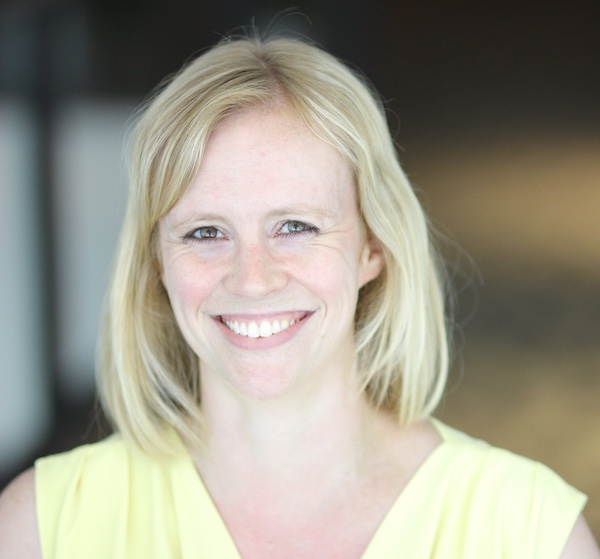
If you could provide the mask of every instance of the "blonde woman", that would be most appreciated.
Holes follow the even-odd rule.
[[[300,41],[272,38],[226,40],[185,67],[144,109],[135,128],[130,157],[131,195],[117,256],[100,346],[99,381],[101,397],[117,433],[104,441],[40,460],[7,489],[0,502],[1,557],[84,558],[353,558],[594,559],[600,555],[581,513],[586,499],[545,467],[470,438],[431,418],[444,388],[449,360],[443,274],[429,237],[426,218],[399,164],[381,106],[364,82],[332,56]]]

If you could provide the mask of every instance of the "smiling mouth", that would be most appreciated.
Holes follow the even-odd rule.
[[[303,314],[302,316],[294,318],[284,318],[280,320],[276,319],[272,320],[247,320],[229,319],[221,316],[221,322],[237,335],[252,338],[267,338],[280,333],[286,330],[307,316],[307,314]]]

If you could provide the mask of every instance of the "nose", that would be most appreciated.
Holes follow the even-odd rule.
[[[288,281],[288,276],[283,267],[283,262],[274,253],[267,242],[257,242],[250,243],[241,243],[236,251],[232,267],[227,279],[227,287],[231,293],[248,298],[255,299],[263,298],[284,288]]]

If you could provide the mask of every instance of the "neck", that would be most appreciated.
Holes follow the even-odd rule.
[[[376,413],[354,386],[338,383],[334,386],[324,386],[320,383],[319,389],[307,390],[267,400],[241,398],[226,390],[219,390],[212,386],[203,399],[203,408],[208,434],[206,449],[196,457],[197,466],[208,485],[220,478],[230,483],[237,479],[242,485],[251,481],[254,486],[266,484],[271,487],[284,486],[303,480],[307,482],[317,477],[323,485],[343,477],[359,476],[373,439]]]

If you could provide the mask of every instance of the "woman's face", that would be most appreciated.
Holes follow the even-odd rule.
[[[359,288],[379,274],[383,260],[375,242],[367,241],[357,208],[353,175],[350,165],[334,148],[315,137],[289,109],[253,109],[228,117],[210,137],[200,168],[186,193],[159,223],[159,236],[163,267],[162,279],[182,333],[199,358],[202,375],[202,391],[210,389],[210,383],[219,383],[247,396],[258,398],[276,397],[311,380],[340,379],[352,363],[354,347],[354,318]]]

